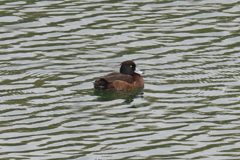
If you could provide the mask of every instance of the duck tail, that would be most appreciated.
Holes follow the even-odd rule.
[[[109,83],[105,80],[100,78],[101,79],[97,79],[94,83],[94,88],[100,90],[106,90]]]

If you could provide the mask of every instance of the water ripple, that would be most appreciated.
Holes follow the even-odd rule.
[[[89,1],[60,1],[2,1],[0,8],[1,15],[0,20],[0,34],[1,40],[0,53],[0,91],[1,116],[0,147],[2,159],[131,159],[237,159],[239,147],[239,68],[239,28],[239,1],[178,1],[158,2],[154,0],[146,2],[140,2],[135,0],[110,2],[101,0]],[[96,78],[113,71],[117,71],[121,62],[132,58],[137,63],[138,67],[146,73],[144,77],[145,89],[127,92],[95,91],[92,83]]]

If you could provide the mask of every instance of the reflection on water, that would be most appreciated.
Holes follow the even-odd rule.
[[[127,91],[111,91],[103,90],[105,91],[101,90],[94,90],[94,96],[98,96],[97,101],[108,101],[116,99],[124,99],[124,102],[128,104],[129,104],[136,98],[143,98],[143,88],[138,88],[133,90]]]
[[[201,1],[136,1],[132,0],[124,1],[105,1],[101,0],[83,1],[70,0],[66,1],[30,1],[2,0],[0,4],[0,35],[1,39],[0,54],[0,159],[76,159],[80,160],[95,159],[239,159],[239,95],[240,91],[239,64],[239,22],[239,1],[235,0]],[[102,91],[94,90],[92,83],[96,78],[119,69],[119,64],[125,60],[134,60],[140,69],[147,73],[144,77],[145,87],[139,90],[127,91]]]

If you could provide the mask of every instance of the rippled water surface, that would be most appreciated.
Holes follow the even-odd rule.
[[[0,159],[70,159],[89,160],[100,159],[104,160],[117,159],[234,159],[240,158],[240,80],[239,76],[240,52],[240,4],[238,0],[198,1],[191,0],[181,1],[159,1],[155,0],[143,1],[128,0],[122,1],[87,0],[83,1],[72,0],[46,1],[23,1],[5,0],[0,2],[0,99]],[[119,65],[122,61],[131,59],[135,61],[139,69],[145,72],[144,78],[145,84],[144,89],[122,92],[94,90],[92,82],[98,77],[108,73],[119,70]]]

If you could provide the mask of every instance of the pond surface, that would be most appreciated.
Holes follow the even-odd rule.
[[[44,1],[26,1],[2,0],[0,4],[0,92],[0,159],[47,159],[68,159],[89,160],[100,159],[104,160],[117,159],[202,159],[207,160],[218,159],[240,159],[240,80],[239,72],[240,58],[240,16],[240,4],[238,0],[198,1],[193,0],[179,1],[159,1],[155,0],[143,1],[130,0],[122,1],[87,0],[83,1],[72,0]],[[119,70],[119,64],[126,60],[134,60],[138,67],[144,72],[145,88],[126,92],[98,91],[93,89],[93,81],[102,75]]]

